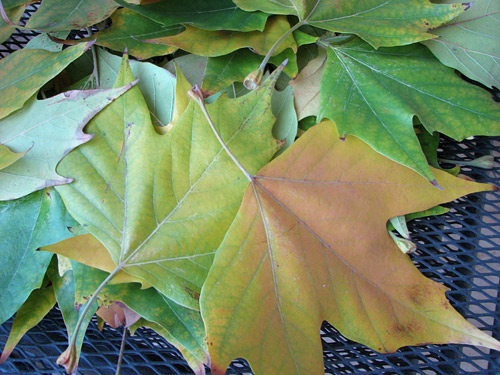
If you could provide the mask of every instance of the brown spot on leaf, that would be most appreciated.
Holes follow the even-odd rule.
[[[411,301],[418,306],[424,306],[429,299],[429,296],[430,292],[427,287],[421,284],[417,284],[412,286],[408,288],[408,296]]]
[[[200,293],[197,291],[190,289],[192,288],[184,287],[185,291],[194,299],[199,300],[200,298]]]

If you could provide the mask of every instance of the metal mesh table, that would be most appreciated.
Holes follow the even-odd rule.
[[[447,205],[451,209],[449,213],[436,217],[417,219],[409,224],[413,242],[417,242],[418,250],[410,256],[424,275],[447,286],[450,291],[446,294],[454,307],[472,323],[500,340],[500,191],[470,195]],[[457,345],[433,345],[404,348],[393,354],[380,354],[364,346],[345,339],[331,326],[325,322],[321,330],[326,374],[381,374],[390,375],[437,374],[470,374],[493,375],[500,374],[500,353],[484,349]],[[63,368],[56,365],[55,360],[67,346],[67,337],[60,312],[55,309],[23,338],[6,363],[0,366],[0,373],[9,375],[28,374],[52,375],[65,373]],[[135,335],[127,338],[121,374],[126,375],[181,375],[193,374],[177,350],[151,329],[139,329]],[[100,333],[94,320],[90,325],[83,345],[78,374],[84,375],[101,375],[114,374],[122,333],[107,327]],[[439,151],[440,157],[448,159],[472,159],[488,154],[500,157],[500,138],[477,137],[459,143],[443,137]],[[497,162],[492,170],[484,170],[477,168],[462,168],[462,172],[480,182],[489,182],[500,186],[500,166]],[[0,47],[0,58],[23,46],[35,33],[17,32]],[[227,374],[252,374],[245,361],[236,359],[231,366]],[[11,319],[0,327],[0,345],[4,346],[12,323]],[[30,7],[27,14],[34,10]]]

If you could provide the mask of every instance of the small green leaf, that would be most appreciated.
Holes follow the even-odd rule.
[[[289,86],[284,91],[275,91],[273,94],[271,104],[273,113],[277,119],[273,128],[273,135],[276,139],[285,141],[283,147],[278,151],[277,155],[281,154],[286,148],[290,147],[295,140],[296,134],[297,136],[298,124],[297,117],[294,106],[294,99],[293,88]]]
[[[120,301],[142,317],[161,326],[164,331],[168,333],[168,339],[175,345],[179,344],[203,363],[208,363],[208,358],[204,326],[199,312],[178,305],[152,288],[142,289],[138,283],[107,285],[99,295],[101,304],[106,305],[114,301]],[[109,274],[77,262],[72,262],[76,289],[79,296],[77,303],[81,303],[82,299],[88,299],[95,290]]]
[[[267,19],[269,15],[261,12],[246,12],[236,7],[234,3],[230,0],[206,0],[202,1],[194,0],[175,1],[169,0],[158,0],[145,5],[134,5],[124,0],[116,0],[117,3],[152,20],[165,26],[170,26],[180,24],[186,24],[207,30],[223,30],[246,31],[263,30]]]
[[[56,0],[44,0],[38,9],[28,22],[26,27],[36,30],[49,31],[77,30],[91,26],[107,18],[119,7],[114,0],[66,0],[62,1]]]

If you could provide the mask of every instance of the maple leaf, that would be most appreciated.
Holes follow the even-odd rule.
[[[324,122],[310,129],[290,148],[253,177],[239,212],[219,248],[201,295],[201,311],[205,324],[213,374],[223,374],[232,359],[242,357],[247,359],[256,374],[323,374],[323,361],[319,331],[323,321],[327,320],[345,336],[381,352],[392,352],[402,346],[429,343],[464,343],[500,349],[500,343],[477,329],[460,316],[445,299],[445,287],[424,277],[407,256],[400,251],[387,233],[386,224],[391,217],[425,209],[470,193],[485,190],[494,190],[493,186],[468,182],[436,169],[435,174],[443,190],[437,189],[416,173],[376,153],[367,145],[355,137],[347,137],[344,143],[339,140],[333,124]]]
[[[439,59],[444,64],[459,70],[465,75],[490,87],[500,87],[500,37],[498,32],[498,25],[500,21],[500,1],[478,0],[471,3],[468,11],[458,16],[455,20],[432,31],[436,35],[440,37],[423,42]],[[439,3],[451,3],[453,0],[440,0]]]
[[[429,133],[438,131],[458,140],[475,135],[500,135],[500,108],[491,98],[489,93],[460,79],[454,71],[444,66],[422,45],[374,49],[357,37],[350,41],[340,45],[325,45],[328,49],[328,56],[325,69],[321,78],[319,120],[326,118],[333,120],[341,136],[348,134],[355,135],[389,158],[413,169],[430,180],[434,178],[419,144],[413,126],[413,117],[416,115]]]
[[[301,24],[307,24],[331,31],[356,34],[371,44],[373,47],[403,45],[434,38],[428,31],[454,18],[468,8],[466,4],[455,4],[443,5],[433,4],[429,1],[415,0],[366,0],[362,1],[338,0],[334,2],[327,0],[280,0],[276,1],[258,0],[233,0],[239,7],[247,11],[260,10],[273,14],[296,15],[299,19]]]
[[[151,123],[148,108],[138,88],[133,88],[92,119],[87,130],[95,135],[92,141],[80,147],[63,159],[58,168],[59,173],[76,178],[73,183],[58,189],[71,215],[105,246],[117,266],[116,271],[124,270],[150,283],[161,292],[181,305],[197,309],[199,293],[215,251],[235,215],[246,185],[238,169],[225,153],[206,122],[204,116],[194,103],[190,103],[176,124],[164,135],[157,134]],[[274,121],[270,105],[273,85],[279,74],[279,69],[261,88],[244,97],[236,99],[221,98],[208,107],[215,119],[223,138],[233,146],[244,164],[254,172],[265,165],[279,148],[281,143],[273,138],[271,132]],[[134,79],[125,57],[116,85],[126,84]]]

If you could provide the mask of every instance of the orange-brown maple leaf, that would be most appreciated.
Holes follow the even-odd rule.
[[[239,357],[247,358],[256,375],[300,374],[315,375],[323,374],[323,359],[319,331],[323,321],[327,320],[345,336],[381,352],[392,352],[403,346],[430,343],[463,343],[499,349],[500,343],[471,325],[450,305],[445,296],[445,287],[423,276],[407,256],[400,251],[387,233],[386,223],[392,217],[426,209],[474,192],[492,190],[494,186],[465,181],[438,170],[434,171],[442,190],[436,188],[415,172],[378,154],[357,138],[349,136],[344,142],[340,140],[333,124],[324,122],[309,130],[285,153],[260,171],[252,180],[237,216],[219,249],[201,295],[201,307],[206,326],[213,374],[223,374],[230,361]]]

